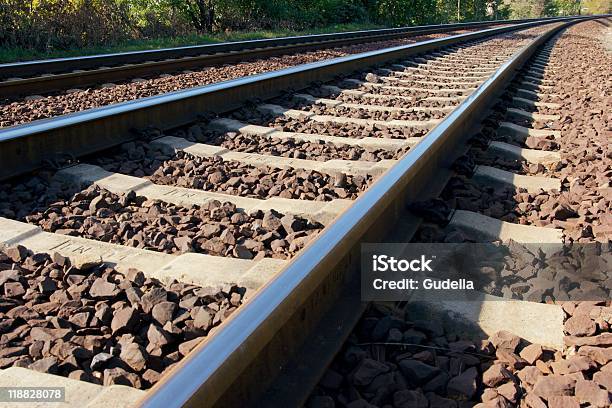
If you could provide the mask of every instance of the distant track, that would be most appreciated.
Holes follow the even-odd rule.
[[[194,69],[217,64],[229,64],[251,59],[263,58],[285,54],[369,42],[380,41],[412,36],[499,25],[535,21],[536,19],[506,20],[398,28],[276,38],[161,49],[97,55],[0,64],[0,98],[12,98],[22,95],[33,95],[124,80],[128,78],[144,77],[183,70]]]

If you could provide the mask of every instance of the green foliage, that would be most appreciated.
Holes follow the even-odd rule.
[[[608,0],[505,0],[506,5],[510,10],[510,14],[512,18],[531,18],[562,15],[595,14],[611,13],[612,1]]]
[[[612,0],[583,0],[582,3],[583,11],[582,9],[583,14],[607,14],[612,13]]]
[[[567,0],[329,0],[0,0],[0,48],[48,53],[60,50],[107,47],[131,42],[166,38],[225,33],[237,31],[284,30],[301,30],[347,23],[374,24],[386,27],[494,19],[533,17],[558,13],[576,14],[579,1]]]

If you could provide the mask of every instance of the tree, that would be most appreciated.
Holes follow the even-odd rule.
[[[209,33],[213,31],[215,22],[216,0],[170,0],[170,4],[183,12],[188,18],[194,28],[200,32]]]

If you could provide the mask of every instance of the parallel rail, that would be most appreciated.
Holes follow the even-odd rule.
[[[468,29],[508,24],[516,24],[537,21],[544,21],[548,19],[525,19],[523,20],[500,20],[481,22],[434,25],[313,35],[276,38],[173,48],[87,56],[0,64],[0,98],[10,98],[22,95],[29,95],[116,81],[180,70],[200,68],[207,65],[233,63],[256,58],[264,58],[289,53],[306,51],[325,47],[349,45],[359,43],[387,40],[404,37],[446,32],[459,29]]]

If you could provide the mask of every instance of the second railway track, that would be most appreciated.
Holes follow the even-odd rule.
[[[276,38],[181,47],[156,50],[150,50],[57,59],[28,61],[0,64],[0,98],[15,98],[19,96],[47,94],[51,92],[125,81],[129,79],[149,77],[222,64],[228,64],[251,60],[336,47],[345,47],[351,45],[396,40],[408,37],[445,33],[464,30],[476,30],[488,27],[532,21],[537,19],[524,19],[526,20],[480,22],[408,27]]]
[[[52,161],[62,167],[4,185],[0,241],[10,248],[0,259],[5,264],[19,265],[20,276],[5,278],[3,313],[11,319],[6,345],[29,350],[9,356],[12,367],[0,374],[0,381],[22,376],[22,367],[69,376],[72,380],[38,374],[41,381],[77,389],[83,380],[93,384],[84,393],[67,395],[71,404],[98,406],[121,399],[127,406],[140,399],[145,406],[237,404],[258,398],[305,341],[329,360],[363,308],[355,305],[354,279],[359,257],[357,239],[377,239],[402,212],[406,202],[440,189],[449,173],[447,165],[463,136],[486,111],[482,108],[502,91],[505,84],[538,47],[569,23],[560,21],[541,26],[536,23],[469,34],[345,58],[134,103],[115,106],[0,131],[4,177],[17,176]],[[303,401],[325,367],[313,367],[292,399]],[[317,325],[332,331],[344,318],[343,327],[327,345],[308,336]],[[401,217],[402,240],[416,233],[416,218]],[[530,75],[517,84],[517,97],[530,95],[535,85]],[[527,125],[506,124],[509,133],[532,137]],[[290,397],[279,385],[263,398]],[[84,158],[77,164],[65,163],[67,152]],[[513,107],[516,116],[534,118],[529,111]],[[148,394],[121,385],[152,389]],[[92,141],[90,132],[97,127],[100,137]],[[19,324],[26,315],[35,323]],[[423,175],[438,174],[437,182]],[[479,220],[463,220],[473,227]],[[25,305],[17,299],[29,295]],[[499,177],[491,171],[483,177]]]

